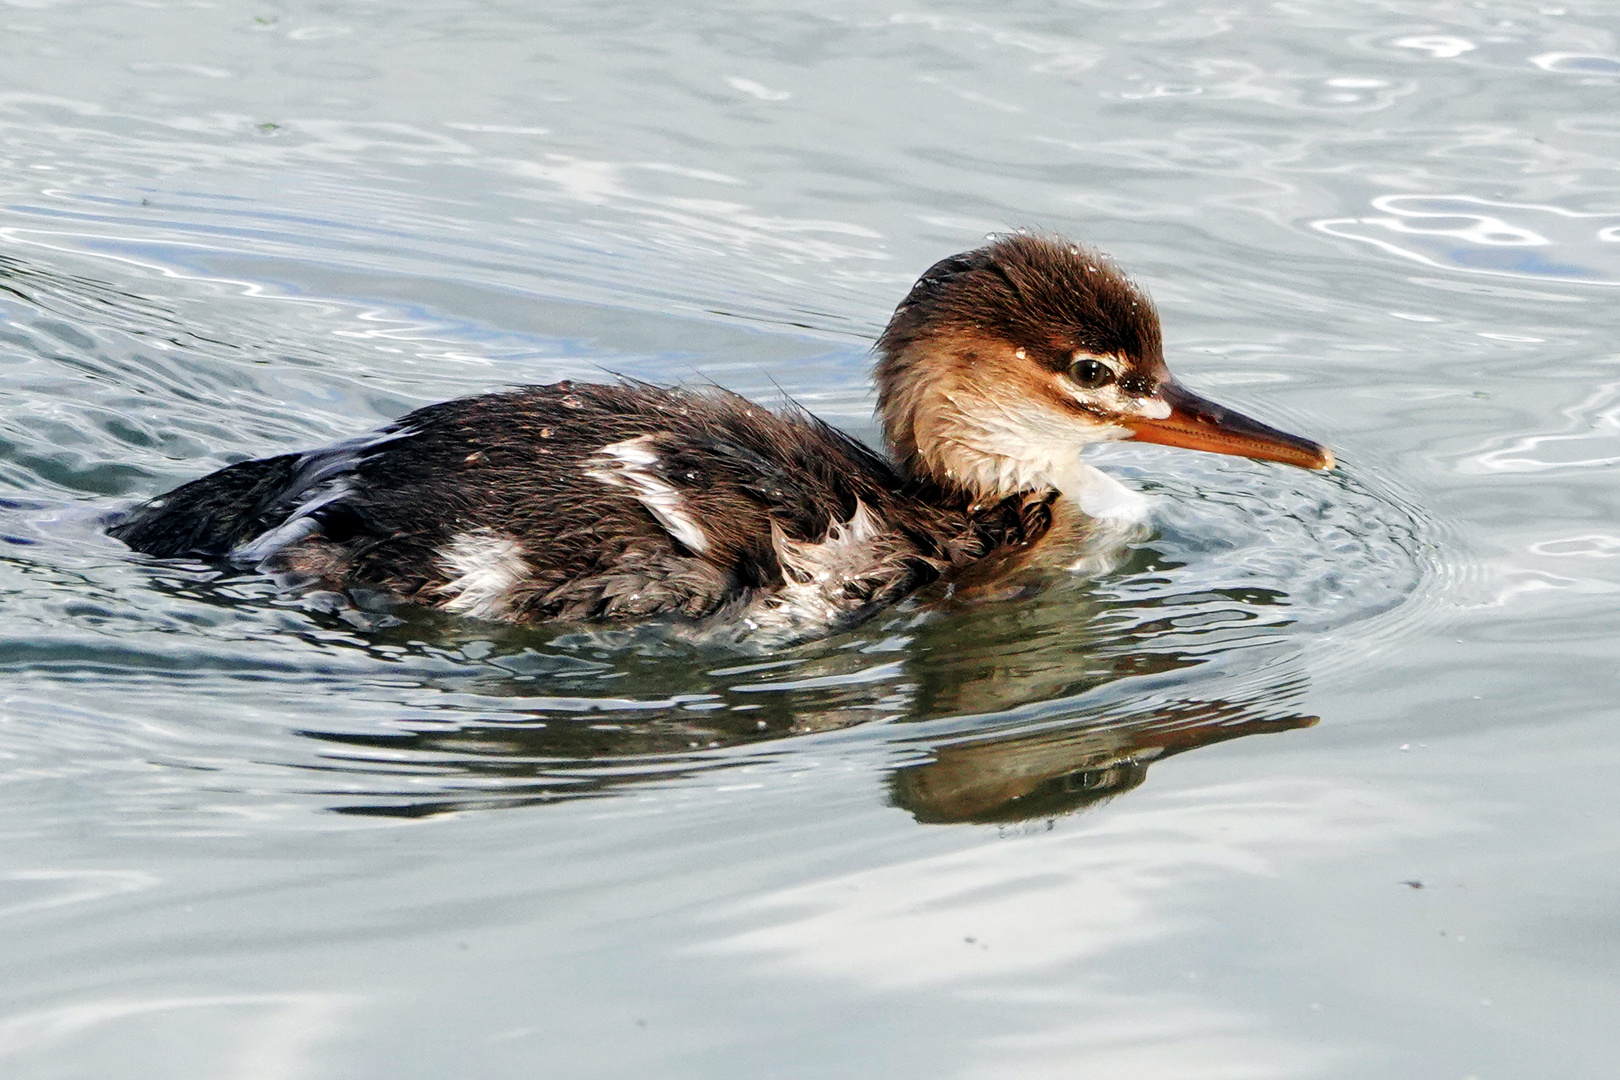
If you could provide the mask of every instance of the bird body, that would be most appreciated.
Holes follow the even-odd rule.
[[[1158,320],[1146,296],[1101,256],[1065,241],[1018,234],[937,264],[913,288],[878,343],[879,408],[892,457],[880,454],[796,408],[774,413],[726,391],[663,388],[639,382],[531,386],[427,406],[370,435],[318,450],[237,463],[133,509],[108,530],[132,548],[156,557],[217,559],[351,591],[369,591],[471,617],[521,623],[664,619],[727,627],[770,641],[795,640],[852,625],[936,580],[974,575],[1041,544],[1058,517],[1128,514],[1139,498],[1077,456],[1088,442],[1135,437],[1327,468],[1328,451],[1205,402],[1171,380],[1160,354]]]
[[[243,462],[196,480],[132,512],[111,531],[131,547],[156,556],[217,558],[350,588],[368,588],[473,617],[521,622],[713,617],[720,613],[787,636],[794,627],[845,625],[1000,547],[1032,542],[1044,532],[1046,499],[1008,499],[973,509],[960,497],[922,496],[895,466],[860,443],[803,413],[776,414],[730,393],[649,386],[563,382],[441,403],[412,413],[375,435],[307,453]]]

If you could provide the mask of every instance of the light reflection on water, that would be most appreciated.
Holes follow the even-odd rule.
[[[1379,249],[1432,267],[1521,278],[1601,284],[1620,284],[1620,213],[1579,213],[1556,206],[1506,203],[1470,196],[1382,195],[1371,200],[1378,216],[1321,220],[1311,224],[1327,234],[1370,243]],[[1552,260],[1540,248],[1558,252]]]

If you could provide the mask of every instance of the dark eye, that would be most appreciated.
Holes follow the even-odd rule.
[[[1071,379],[1080,386],[1086,388],[1097,388],[1105,385],[1114,380],[1114,373],[1108,366],[1095,359],[1085,357],[1075,362],[1071,367],[1069,373]]]

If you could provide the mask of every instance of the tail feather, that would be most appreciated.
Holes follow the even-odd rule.
[[[126,512],[107,532],[136,551],[163,558],[187,556],[222,558],[238,545],[278,524],[287,491],[297,478],[301,455],[290,454],[238,463],[191,482]]]

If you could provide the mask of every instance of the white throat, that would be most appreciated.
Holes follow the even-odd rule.
[[[1054,478],[1052,485],[1066,497],[1073,499],[1089,518],[1131,524],[1145,523],[1152,505],[1149,497],[1125,485],[1110,475],[1074,456],[1063,476]]]
[[[1016,410],[986,396],[949,395],[952,408],[935,413],[929,424],[918,424],[919,447],[933,469],[984,498],[1005,497],[1024,491],[1050,488],[1075,501],[1087,517],[1135,522],[1146,520],[1149,499],[1080,459],[1079,452],[1083,445],[1129,437],[1129,429],[1100,423],[1089,431],[1078,429],[1073,419],[1033,407]]]

